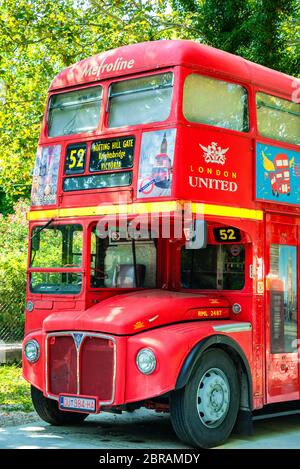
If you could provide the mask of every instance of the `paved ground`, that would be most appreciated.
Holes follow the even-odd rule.
[[[91,416],[82,424],[76,427],[54,427],[46,424],[37,418],[34,422],[21,425],[9,425],[0,427],[0,448],[18,449],[23,448],[34,448],[107,449],[117,448],[119,449],[132,448],[149,449],[154,448],[179,449],[188,448],[177,439],[173,431],[167,414],[157,414],[153,411],[139,410],[130,414],[115,415],[106,413],[96,416]],[[232,436],[222,448],[238,449],[287,448],[300,449],[300,415],[284,417],[254,422],[255,435],[251,437]]]

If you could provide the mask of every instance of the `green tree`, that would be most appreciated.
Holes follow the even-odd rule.
[[[299,75],[300,45],[300,12],[298,0],[228,0],[224,1],[220,0],[173,0],[173,7],[185,18],[188,14],[193,25],[193,35],[200,41],[215,47],[237,54],[261,64],[294,75]]]
[[[74,7],[74,2],[69,0],[64,1],[16,0],[5,0],[1,3],[0,12],[0,45],[2,52],[0,62],[0,78],[2,85],[2,105],[0,109],[0,137],[1,145],[0,168],[0,186],[5,193],[15,200],[22,196],[29,197],[31,181],[31,171],[35,154],[48,86],[57,72],[78,59],[78,52],[83,50],[85,43],[91,37],[81,37],[82,26],[81,22],[84,16],[82,9]]]
[[[52,0],[3,0],[0,5],[0,46],[2,53],[0,59],[0,138],[1,144],[0,167],[0,190],[13,201],[30,195],[31,175],[48,88],[55,75],[61,70],[81,59],[121,45],[172,36],[174,28],[172,14],[166,14],[164,3],[158,0],[150,2],[124,1]],[[11,203],[5,210],[11,209]],[[4,196],[2,203],[6,200]]]
[[[9,340],[16,340],[22,338],[24,319],[26,280],[27,249],[28,227],[26,216],[26,212],[28,209],[28,204],[20,200],[14,207],[14,213],[6,217],[0,216],[0,238],[1,242],[0,261],[0,339]]]
[[[59,71],[81,59],[112,48],[131,43],[168,38],[184,38],[193,39],[238,54],[255,61],[297,76],[300,69],[300,9],[298,0],[190,0],[170,0],[171,3],[159,0],[1,0],[0,5],[0,137],[1,144],[0,165],[0,210],[11,211],[13,203],[21,197],[30,197],[31,175],[48,88],[51,81]]]

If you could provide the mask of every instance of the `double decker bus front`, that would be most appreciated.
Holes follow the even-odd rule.
[[[98,412],[102,405],[120,405],[133,399],[125,399],[125,354],[127,335],[136,334],[141,328],[140,313],[131,311],[131,306],[109,306],[109,299],[114,298],[135,302],[144,301],[130,297],[132,292],[150,291],[162,287],[166,276],[166,258],[164,242],[158,235],[134,236],[131,225],[138,214],[128,208],[140,196],[132,191],[135,184],[140,184],[141,200],[148,195],[155,198],[158,192],[171,197],[171,176],[175,141],[174,114],[172,103],[175,99],[174,82],[174,67],[157,72],[144,72],[141,76],[97,81],[93,84],[52,91],[50,93],[34,169],[30,213],[30,245],[27,288],[26,333],[24,344],[24,375],[33,384],[33,401],[42,400],[41,394],[49,399],[50,414],[64,408],[60,401],[74,395],[84,396],[91,412]],[[151,149],[155,137],[156,154],[149,165],[148,154]],[[82,420],[84,414],[63,413],[63,417]],[[138,152],[144,155],[143,167],[138,174]],[[163,172],[157,170],[156,165],[162,166]],[[156,219],[159,227],[161,215]],[[47,419],[53,422],[56,416]]]

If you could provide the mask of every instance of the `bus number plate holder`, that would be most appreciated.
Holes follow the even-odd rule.
[[[73,411],[87,413],[98,413],[98,406],[97,404],[98,400],[96,397],[88,396],[77,395],[65,394],[59,394],[59,409],[66,411]]]

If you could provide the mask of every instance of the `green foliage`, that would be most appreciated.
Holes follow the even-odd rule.
[[[31,175],[48,88],[51,81],[58,72],[76,61],[103,51],[126,44],[174,36],[174,29],[172,21],[174,15],[165,13],[164,2],[157,0],[150,2],[126,1],[109,1],[105,2],[64,0],[3,0],[0,4],[0,136],[1,145],[0,168],[0,189],[15,200],[20,197],[28,197],[30,193]]]
[[[300,54],[300,5],[298,0],[228,0],[224,1],[220,0],[173,0],[173,6],[184,19],[190,14],[190,20],[193,25],[193,32],[194,38],[213,46],[242,56],[250,60],[295,76],[299,76]]]
[[[0,214],[6,215],[9,213],[13,213],[14,198],[10,196],[3,191],[0,191]]]
[[[0,260],[10,256],[15,257],[26,262],[27,248],[28,224],[26,218],[26,213],[28,210],[28,203],[23,200],[19,200],[14,207],[14,213],[10,214],[5,217],[0,214],[0,235],[1,243]]]
[[[159,0],[1,0],[0,5],[0,136],[1,145],[0,166],[0,209],[6,213],[11,211],[12,203],[21,197],[28,198],[30,193],[31,175],[48,88],[51,81],[58,72],[76,61],[108,49],[131,43],[168,38],[178,38],[193,39],[243,56],[247,58],[297,76],[300,69],[300,5],[298,0],[200,0],[171,0],[171,3]]]
[[[26,271],[27,249],[27,241],[28,231],[26,217],[27,204],[23,201],[19,201],[14,208],[14,213],[4,217],[0,214],[0,238],[1,242],[0,261],[0,337],[13,341],[22,338],[22,333],[24,321],[25,294],[26,288]]]
[[[14,410],[22,411],[27,412],[33,411],[30,394],[30,387],[28,383],[22,378],[22,371],[21,367],[17,366],[7,365],[2,365],[0,368],[0,411],[5,410],[5,411]]]

